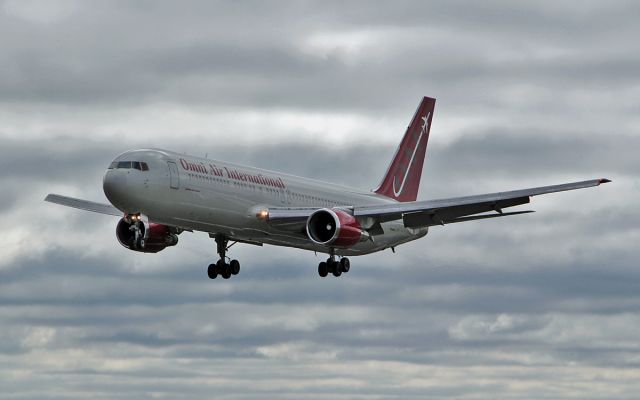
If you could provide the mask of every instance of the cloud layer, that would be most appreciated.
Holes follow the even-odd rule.
[[[500,2],[397,2],[374,5],[368,2],[224,2],[154,3],[0,0],[0,215],[4,228],[0,276],[0,398],[314,398],[370,399],[387,398],[635,398],[640,390],[639,296],[640,188],[638,156],[640,102],[637,3],[555,1],[523,6]],[[352,271],[339,279],[319,279],[315,270],[320,257],[300,250],[235,245],[232,255],[242,261],[242,274],[229,281],[208,281],[203,268],[215,258],[214,243],[203,234],[182,234],[180,245],[158,254],[135,254],[116,244],[114,218],[61,208],[41,201],[50,191],[104,202],[100,182],[106,166],[119,152],[138,147],[158,147],[279,170],[366,189],[377,184],[412,113],[423,94],[438,98],[420,197],[437,198],[604,177],[615,181],[600,188],[533,199],[531,215],[433,228],[426,238],[389,252],[352,259]]]

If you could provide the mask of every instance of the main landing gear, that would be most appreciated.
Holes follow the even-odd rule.
[[[325,261],[319,263],[318,268],[318,273],[322,278],[326,277],[330,272],[336,277],[338,277],[345,273],[349,272],[350,268],[350,263],[349,258],[343,257],[338,261],[336,258],[335,253],[332,248],[330,252],[330,256],[325,263]]]
[[[215,239],[217,246],[217,252],[221,258],[214,264],[210,264],[208,267],[207,272],[210,279],[215,279],[220,274],[224,279],[228,279],[233,275],[237,275],[240,270],[240,264],[238,260],[232,260],[228,263],[226,263],[227,258],[226,253],[228,250],[234,243],[230,247],[228,244],[228,238],[223,235],[215,235]]]

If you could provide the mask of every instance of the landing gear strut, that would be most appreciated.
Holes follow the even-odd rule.
[[[332,247],[330,250],[330,257],[325,261],[319,263],[318,268],[318,273],[321,277],[325,277],[331,272],[335,277],[339,277],[343,273],[347,273],[350,269],[350,262],[348,258],[342,257],[338,262],[336,259],[335,251]]]
[[[220,274],[224,279],[228,279],[233,275],[237,275],[240,270],[240,264],[238,260],[232,260],[228,263],[226,262],[227,258],[226,254],[228,250],[234,243],[228,245],[229,239],[223,235],[216,235],[214,236],[217,246],[217,252],[220,258],[215,264],[210,264],[207,269],[207,273],[210,279],[215,279]]]

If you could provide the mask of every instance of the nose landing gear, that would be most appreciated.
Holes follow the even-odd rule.
[[[240,271],[240,264],[238,260],[232,260],[228,263],[225,261],[227,260],[226,253],[228,250],[235,242],[228,246],[229,239],[223,235],[216,235],[214,236],[217,246],[217,252],[221,258],[214,264],[210,264],[207,269],[207,274],[210,279],[216,279],[219,274],[225,279],[229,279],[233,275],[237,275]]]

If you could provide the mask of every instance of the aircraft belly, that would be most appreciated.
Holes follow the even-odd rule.
[[[318,245],[310,241],[303,230],[296,232],[280,230],[256,218],[255,213],[256,207],[280,206],[280,198],[271,197],[262,193],[230,188],[222,190],[205,185],[189,184],[188,179],[182,179],[181,189],[170,189],[163,185],[151,186],[144,190],[144,202],[140,197],[141,211],[148,215],[152,221],[191,230],[225,234],[232,238],[279,246],[291,247],[323,253],[329,253],[330,247]],[[407,231],[401,222],[388,222],[382,224],[384,234],[375,236],[371,239],[360,242],[349,248],[336,248],[336,254],[347,256],[368,254],[415,239],[424,235],[414,235]]]

